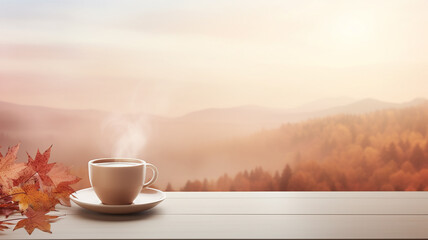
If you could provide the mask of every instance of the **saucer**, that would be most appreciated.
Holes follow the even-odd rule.
[[[78,205],[83,208],[102,213],[117,214],[122,214],[133,213],[147,210],[154,207],[164,200],[166,197],[165,193],[159,190],[152,188],[144,188],[131,205],[108,205],[102,204],[92,188],[87,188],[74,192],[70,197],[71,200]]]

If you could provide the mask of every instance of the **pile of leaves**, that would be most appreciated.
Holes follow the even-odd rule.
[[[74,190],[70,185],[78,182],[81,179],[72,175],[69,168],[57,163],[48,163],[50,156],[52,146],[47,149],[43,154],[38,150],[34,159],[28,154],[28,163],[16,163],[17,154],[19,149],[19,144],[9,149],[4,157],[0,152],[0,231],[7,229],[17,221],[13,230],[24,228],[30,235],[36,227],[42,231],[51,233],[50,228],[50,223],[56,220],[60,216],[48,215],[51,211],[55,211],[55,205],[60,204],[66,206],[71,206],[69,196]]]

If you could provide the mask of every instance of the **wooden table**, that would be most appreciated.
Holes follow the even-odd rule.
[[[261,238],[278,239],[336,239],[363,238],[378,239],[393,238],[397,239],[410,238],[428,238],[428,192],[167,192],[167,199],[155,208],[143,213],[128,215],[107,215],[90,212],[74,205],[70,208],[61,208],[61,212],[67,216],[52,224],[52,234],[44,233],[36,229],[30,237],[24,229],[0,233],[1,239],[35,239],[39,238],[68,239],[90,238],[101,239],[116,239],[120,238],[133,239],[251,239]]]

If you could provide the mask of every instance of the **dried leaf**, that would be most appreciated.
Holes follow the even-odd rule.
[[[28,184],[21,187],[15,187],[11,193],[14,194],[12,198],[14,202],[15,201],[19,203],[19,208],[21,211],[25,211],[29,209],[29,207],[36,211],[51,211],[58,202],[55,198],[44,192],[39,190],[39,187],[35,184]]]
[[[2,169],[4,165],[10,165],[14,163],[15,163],[17,153],[19,149],[20,144],[18,144],[13,147],[9,147],[5,157],[1,156],[0,156],[2,159],[0,162],[0,169]]]
[[[48,164],[48,163],[50,156],[52,146],[50,146],[42,155],[38,149],[34,160],[27,152],[28,158],[28,165],[33,171],[38,173],[38,174],[41,179],[43,185],[48,186],[52,186],[53,184],[52,180],[47,175],[52,168],[54,167],[55,163],[52,163]]]
[[[47,212],[38,211],[34,211],[32,208],[28,208],[27,212],[25,214],[27,217],[27,219],[20,220],[17,224],[13,230],[15,230],[24,227],[27,232],[31,235],[35,228],[37,228],[44,232],[53,233],[50,231],[51,227],[50,222],[52,222],[51,218],[52,219],[54,219],[58,217],[59,216],[52,216],[46,215]]]
[[[0,188],[2,192],[8,192],[13,186],[13,180],[19,178],[20,174],[21,171],[26,168],[26,164],[24,163],[15,163],[17,153],[19,149],[19,144],[16,145],[16,146],[9,148],[5,156],[4,157],[0,157]]]
[[[48,174],[48,175],[53,182],[55,186],[59,186],[60,183],[64,182],[68,184],[69,185],[74,184],[80,181],[80,178],[71,174],[69,168],[61,164],[56,164]]]
[[[21,184],[32,182],[35,182],[30,180],[34,177],[36,173],[32,168],[27,165],[26,167],[19,172],[19,177],[13,180],[13,186],[17,186]]]
[[[74,191],[75,193],[74,189],[69,186],[67,182],[62,182],[64,183],[60,183],[53,192],[53,196],[58,200],[60,204],[66,206],[71,207],[70,198],[70,193],[71,195]]]
[[[15,163],[17,152],[19,148],[19,144],[9,149],[5,157],[0,154],[0,215],[7,216],[18,211],[28,217],[18,222],[14,229],[25,228],[30,235],[36,227],[45,232],[50,232],[50,222],[58,216],[50,216],[45,214],[55,209],[55,205],[59,203],[63,205],[70,206],[70,202],[69,195],[74,192],[73,188],[69,185],[79,182],[80,178],[72,175],[69,168],[59,164],[53,163],[48,163],[50,156],[52,146],[47,149],[42,155],[38,149],[34,159],[28,154],[28,163]],[[8,228],[9,223],[0,221],[0,232]]]
[[[62,165],[58,164],[53,167],[54,168],[50,171],[49,175],[56,187],[52,192],[53,192],[53,196],[58,200],[61,205],[70,206],[71,206],[70,201],[69,195],[74,192],[74,189],[68,185],[70,185],[76,183],[81,180],[80,179],[80,178],[75,176],[70,173],[70,169]]]

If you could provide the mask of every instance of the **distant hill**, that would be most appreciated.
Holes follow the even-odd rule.
[[[394,103],[386,102],[374,99],[365,99],[357,101],[353,101],[347,98],[343,98],[343,102],[352,102],[348,104],[340,104],[335,98],[304,105],[300,108],[286,109],[275,109],[256,106],[245,106],[229,108],[214,108],[191,112],[175,120],[189,122],[207,124],[218,124],[235,126],[235,128],[242,129],[243,132],[249,133],[259,129],[268,129],[277,127],[284,123],[290,123],[297,122],[309,119],[341,114],[358,114],[369,113],[375,111],[387,109],[393,109],[414,106],[428,101],[426,99],[420,98],[404,103]],[[336,106],[323,109],[321,106],[331,106],[336,104]],[[315,111],[308,112],[308,109],[318,109]]]
[[[0,130],[4,132],[32,130],[51,130],[54,128],[59,127],[63,128],[75,125],[77,123],[86,125],[90,119],[100,119],[109,113],[93,110],[70,110],[36,106],[22,105],[4,102],[0,102]]]
[[[207,109],[190,113],[182,117],[172,118],[143,114],[116,115],[108,112],[93,110],[71,110],[21,105],[4,102],[0,102],[0,141],[1,151],[5,151],[7,146],[13,145],[18,142],[22,143],[19,160],[26,161],[26,151],[33,156],[38,148],[45,149],[53,144],[52,160],[72,165],[85,179],[87,161],[93,158],[112,156],[119,140],[123,134],[142,134],[141,150],[136,156],[147,160],[157,165],[165,178],[160,178],[159,184],[163,185],[172,178],[176,177],[176,172],[184,172],[188,170],[188,164],[192,164],[195,171],[199,169],[201,174],[206,174],[206,169],[217,167],[215,161],[204,155],[210,148],[214,151],[225,142],[234,142],[263,130],[275,129],[286,123],[294,123],[306,120],[341,114],[360,114],[385,109],[396,109],[421,104],[426,99],[417,99],[413,101],[401,104],[388,103],[372,99],[366,99],[349,104],[319,111],[309,112],[299,112],[299,109],[274,109],[257,106],[243,106],[232,108]],[[235,167],[241,167],[254,160],[248,159],[241,159]],[[228,158],[213,154],[212,157],[220,161]],[[233,149],[233,144],[226,147]]]

